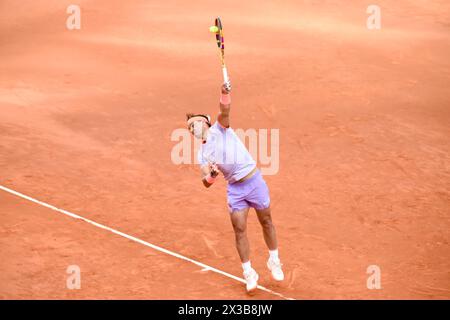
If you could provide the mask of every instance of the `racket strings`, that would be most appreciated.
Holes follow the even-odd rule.
[[[224,45],[224,40],[222,24],[220,19],[219,17],[215,19],[215,24],[218,29],[218,33],[216,35],[216,39],[217,45],[219,49],[219,55],[221,62],[222,66],[226,65],[225,64],[224,53],[225,46]]]

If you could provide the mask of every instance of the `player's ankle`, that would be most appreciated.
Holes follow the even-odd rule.
[[[278,249],[274,249],[276,250],[269,250],[269,258],[274,261],[278,261],[279,260]]]
[[[252,262],[248,261],[244,263],[242,263],[242,266],[244,273],[247,273],[251,271],[252,270],[251,263]]]

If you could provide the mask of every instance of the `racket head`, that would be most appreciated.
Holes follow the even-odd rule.
[[[224,53],[224,45],[223,28],[222,23],[220,17],[217,17],[215,20],[215,26],[218,28],[218,32],[216,34],[216,40],[218,48],[222,51],[222,56]]]

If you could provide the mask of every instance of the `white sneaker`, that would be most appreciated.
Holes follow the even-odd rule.
[[[279,259],[274,260],[274,259],[269,258],[267,262],[267,266],[268,268],[271,272],[273,279],[277,281],[283,281],[284,279],[284,274],[281,267],[282,265]]]
[[[259,276],[253,268],[248,272],[244,272],[243,274],[246,281],[246,288],[247,292],[253,292],[257,287],[257,282],[259,278]]]

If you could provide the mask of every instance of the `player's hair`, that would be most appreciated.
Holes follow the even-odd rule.
[[[191,118],[196,116],[200,116],[205,118],[207,121],[208,126],[211,127],[210,118],[211,117],[207,114],[198,114],[190,113],[186,113],[186,119],[187,117],[186,121],[187,121]]]

